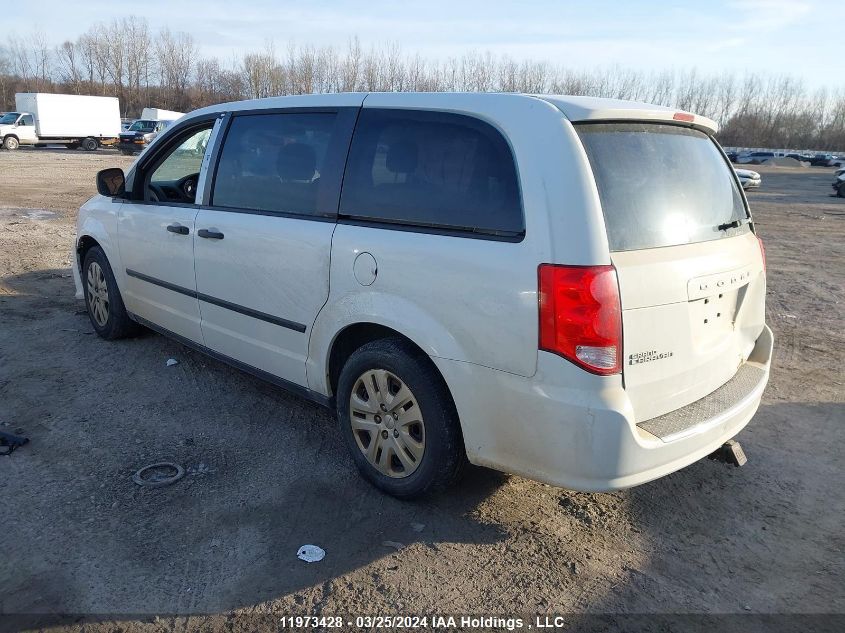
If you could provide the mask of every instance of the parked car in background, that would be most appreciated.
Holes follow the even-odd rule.
[[[143,108],[141,118],[133,122],[126,131],[120,134],[119,148],[123,154],[134,154],[140,152],[174,121],[182,117],[184,113],[155,108]]]
[[[841,167],[845,166],[845,157],[837,156],[832,156],[827,165],[831,167]]]
[[[773,152],[761,151],[755,151],[753,152],[743,153],[738,156],[736,162],[738,164],[761,164],[765,161],[773,158],[777,155]]]
[[[757,172],[751,170],[735,168],[735,171],[740,182],[744,190],[760,187],[762,182],[761,175]]]
[[[80,147],[90,151],[96,150],[102,144],[116,143],[121,128],[118,98],[108,97],[39,93],[16,93],[15,98],[17,111],[9,113],[0,118],[0,138],[5,149],[13,150],[23,145],[63,144],[72,149]]]
[[[123,154],[132,154],[139,153],[163,131],[167,128],[171,121],[163,121],[139,119],[133,122],[125,132],[120,133],[118,147]]]
[[[810,160],[811,166],[827,166],[829,161],[833,158],[833,154],[821,153],[816,153]]]
[[[714,138],[716,125],[707,118],[663,107],[616,100],[548,95],[416,93],[345,94],[282,97],[216,105],[186,115],[158,137],[127,172],[110,168],[97,175],[98,192],[79,212],[73,266],[78,298],[84,299],[93,328],[103,339],[119,339],[141,324],[335,410],[339,432],[360,472],[378,488],[405,499],[445,487],[455,479],[466,461],[581,491],[613,490],[645,483],[704,458],[740,432],[755,414],[769,375],[773,337],[765,322],[765,264],[763,247],[738,184]]]
[[[806,154],[797,153],[793,152],[794,153],[789,153],[785,154],[785,157],[794,159],[800,162],[805,162],[809,163],[812,157]]]
[[[842,168],[835,171],[834,177],[834,181],[832,185],[837,195],[842,198],[845,198],[845,167]]]

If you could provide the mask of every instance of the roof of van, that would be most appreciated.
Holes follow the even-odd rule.
[[[343,93],[298,95],[266,98],[215,105],[196,111],[190,115],[227,110],[244,110],[270,108],[323,106],[413,107],[418,100],[425,103],[425,107],[436,105],[448,108],[458,99],[465,107],[475,103],[519,99],[536,99],[544,101],[555,107],[570,121],[631,120],[641,121],[645,120],[664,121],[690,125],[714,134],[718,127],[714,121],[702,116],[662,106],[626,100],[580,96],[512,93],[398,93],[375,93]]]

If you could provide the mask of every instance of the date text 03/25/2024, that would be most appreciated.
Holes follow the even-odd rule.
[[[529,629],[554,629],[565,625],[564,617],[556,616],[537,616],[531,622],[518,617],[486,616],[403,616],[391,615],[379,616],[367,615],[348,618],[339,616],[309,616],[283,616],[279,621],[282,627],[291,629],[356,627],[362,629],[418,628],[423,629],[453,629],[457,627],[464,629],[482,629],[499,628],[511,631]]]

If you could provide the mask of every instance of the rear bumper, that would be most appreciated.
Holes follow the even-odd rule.
[[[764,327],[747,362],[755,370],[753,380],[743,382],[744,392],[722,401],[723,406],[701,406],[701,401],[690,405],[684,428],[660,437],[647,430],[647,422],[637,425],[620,376],[599,377],[583,372],[556,356],[542,352],[538,355],[538,372],[533,378],[525,378],[465,363],[434,358],[452,391],[461,420],[468,457],[471,462],[559,486],[583,491],[607,491],[639,485],[676,471],[706,456],[740,432],[755,414],[768,379],[774,337],[769,327]]]

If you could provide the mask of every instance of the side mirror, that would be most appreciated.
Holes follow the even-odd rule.
[[[125,177],[122,169],[118,168],[108,168],[98,172],[96,178],[98,194],[108,197],[113,197],[122,196],[125,192]]]

